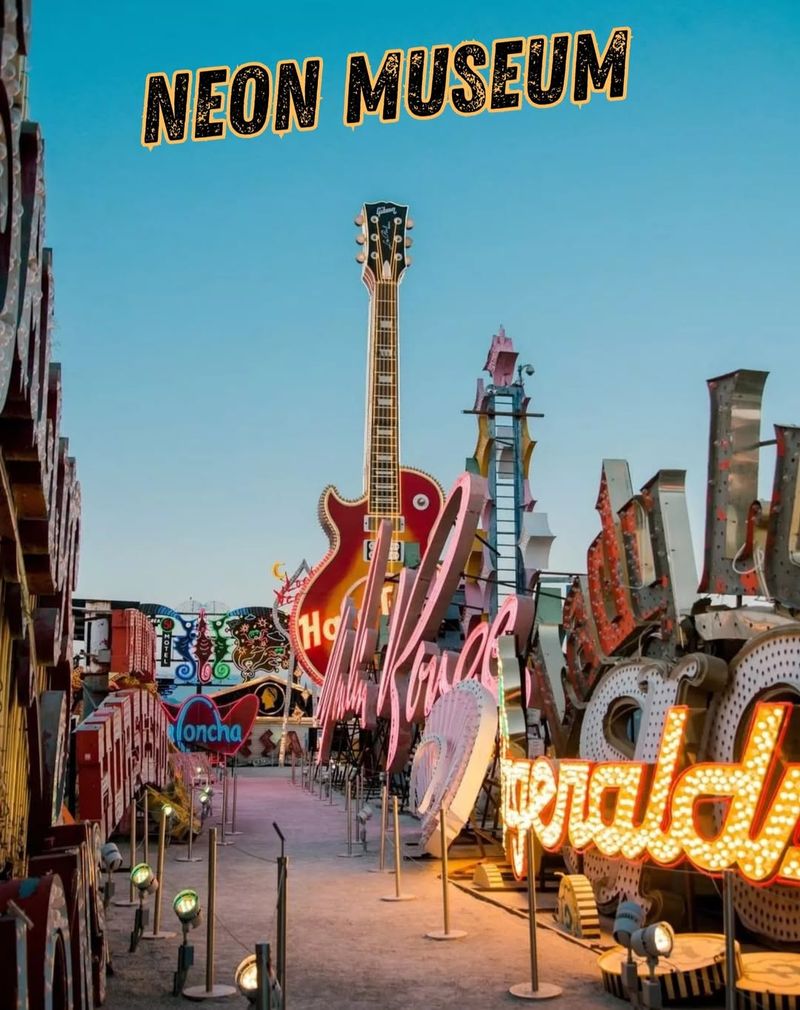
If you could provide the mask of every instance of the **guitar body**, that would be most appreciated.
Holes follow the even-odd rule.
[[[312,571],[305,587],[296,600],[290,625],[295,652],[301,665],[318,684],[323,681],[339,621],[340,606],[345,597],[350,596],[359,608],[369,565],[370,545],[376,538],[374,523],[370,533],[367,495],[353,501],[342,498],[332,485],[323,490],[319,506],[319,519],[331,543],[328,553]],[[429,536],[443,505],[443,493],[438,483],[422,471],[401,467],[399,472],[400,508],[404,524],[392,534],[400,557],[390,561],[389,571],[398,571],[407,563],[414,564],[426,547]]]

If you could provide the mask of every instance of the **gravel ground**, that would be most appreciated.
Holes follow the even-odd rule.
[[[436,860],[405,861],[402,889],[417,896],[413,902],[385,903],[380,896],[394,893],[394,875],[368,872],[378,864],[375,855],[344,860],[346,824],[341,797],[331,806],[293,785],[284,769],[245,769],[239,776],[237,827],[241,832],[229,846],[218,846],[218,883],[215,971],[217,983],[232,984],[237,963],[262,939],[275,945],[278,840],[271,822],[277,821],[285,836],[289,860],[286,1006],[291,1010],[353,1010],[457,1007],[465,1010],[520,1005],[507,991],[509,985],[529,980],[528,921],[455,887],[450,888],[451,928],[468,932],[462,940],[442,943],[423,938],[426,931],[442,928],[441,878]],[[109,980],[109,1010],[161,1010],[185,1002],[171,995],[179,938],[140,942],[137,952],[128,953],[133,908],[111,907],[108,916],[115,974]],[[623,1010],[626,1005],[602,991],[596,954],[551,931],[539,930],[540,979],[561,985],[564,994],[550,1005],[562,1008]],[[194,846],[202,863],[176,862],[186,846],[168,847],[162,929],[179,929],[170,900],[182,887],[195,887],[206,908],[208,839],[205,830]],[[195,946],[195,967],[190,971],[189,985],[205,983],[206,924],[189,934]],[[208,1000],[209,1005],[248,1006],[239,993],[225,1000]],[[404,816],[401,831],[413,834],[416,821]],[[117,898],[126,890],[125,875],[117,875]],[[369,823],[370,838],[377,836],[377,815]],[[219,815],[219,789],[214,813]],[[212,814],[207,827],[219,820]]]

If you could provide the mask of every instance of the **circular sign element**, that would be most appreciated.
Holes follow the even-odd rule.
[[[430,503],[430,500],[427,495],[419,493],[413,499],[413,504],[414,508],[420,511],[427,509]]]

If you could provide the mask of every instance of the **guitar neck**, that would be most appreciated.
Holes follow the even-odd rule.
[[[367,497],[369,514],[378,518],[400,516],[399,461],[398,304],[398,283],[394,280],[379,280],[371,287],[369,335],[367,372],[368,378],[365,447],[365,463],[364,484]]]

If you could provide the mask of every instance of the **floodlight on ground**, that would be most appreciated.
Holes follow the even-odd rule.
[[[259,1010],[263,1007],[267,1007],[271,1010],[281,1010],[283,1002],[281,988],[275,976],[271,961],[269,943],[257,943],[255,954],[250,954],[241,961],[235,972],[235,983],[241,995]]]
[[[655,974],[659,959],[668,957],[672,952],[674,944],[674,931],[668,922],[658,922],[635,932],[631,938],[631,948],[638,956],[646,958],[650,977],[641,980],[641,1004],[650,1010],[660,1010],[663,1004],[661,985]]]
[[[198,893],[192,889],[182,889],[175,897],[172,904],[173,910],[180,921],[183,933],[183,939],[178,951],[177,969],[174,975],[173,988],[173,995],[180,995],[186,983],[189,969],[194,963],[194,947],[188,943],[188,931],[197,927],[200,923],[202,916]]]
[[[130,881],[139,892],[139,904],[136,910],[134,928],[131,934],[130,945],[130,953],[135,952],[149,918],[147,910],[144,906],[146,896],[156,890],[159,885],[151,867],[145,861],[134,866],[130,873]]]
[[[173,910],[178,918],[182,925],[188,928],[194,928],[198,925],[201,913],[198,893],[192,889],[183,889],[177,894],[173,900]]]
[[[122,857],[119,849],[116,844],[110,842],[103,845],[100,851],[101,863],[102,869],[107,872],[112,873],[119,869],[122,864]]]
[[[641,928],[645,916],[644,909],[637,903],[633,901],[619,903],[612,931],[615,941],[627,950],[627,957],[621,967],[621,977],[623,988],[631,999],[637,996],[639,987],[638,970],[637,966],[634,962],[631,947],[631,940],[634,933]]]
[[[657,922],[634,933],[631,939],[631,947],[637,955],[647,958],[649,962],[652,958],[656,961],[662,957],[668,957],[672,951],[674,944],[674,931],[668,922]]]
[[[148,863],[142,862],[133,867],[130,874],[130,880],[139,891],[140,899],[156,890],[158,883],[152,869]]]
[[[644,917],[644,911],[638,903],[631,901],[627,901],[619,904],[613,927],[613,935],[615,942],[624,947],[628,950],[630,960],[631,937],[641,928]]]
[[[255,954],[248,954],[240,963],[236,969],[234,981],[241,995],[245,997],[250,1003],[255,1003],[257,992],[257,967]]]
[[[108,907],[114,892],[114,883],[111,875],[122,866],[122,856],[116,844],[108,842],[102,846],[100,852],[100,862],[101,868],[106,874],[106,880],[103,886],[103,903],[104,907]]]

